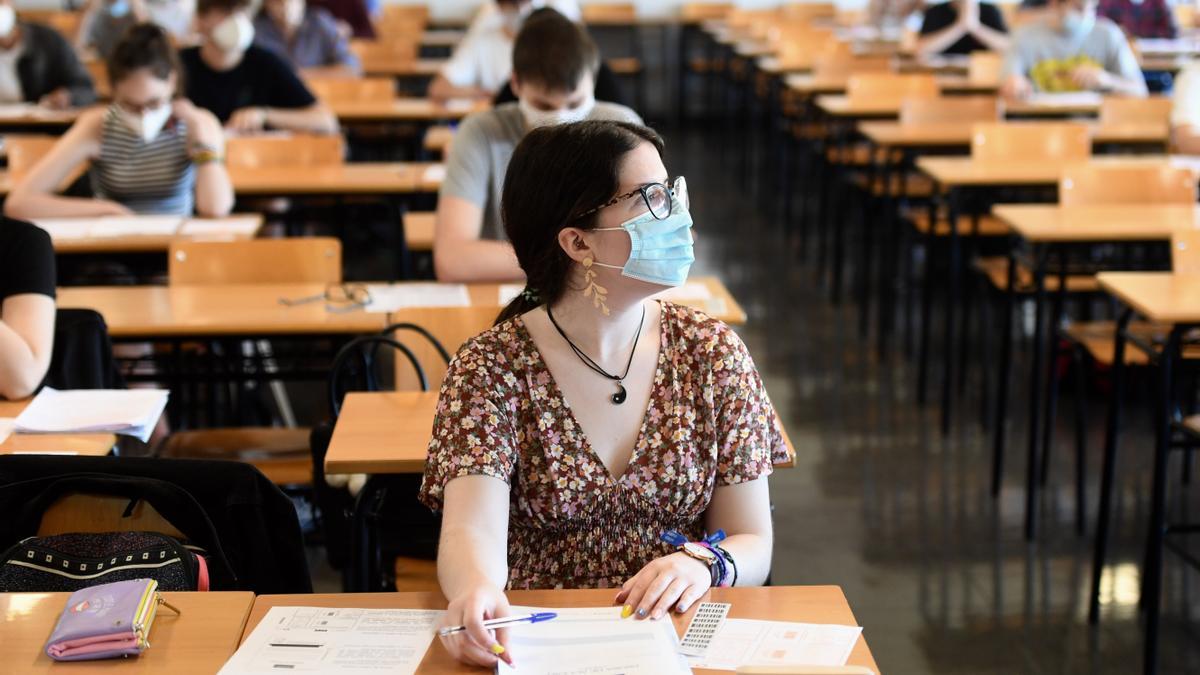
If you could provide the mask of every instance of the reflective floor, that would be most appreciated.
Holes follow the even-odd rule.
[[[1149,411],[1137,406],[1130,410],[1118,475],[1115,541],[1103,585],[1102,618],[1098,630],[1085,623],[1093,540],[1074,534],[1074,463],[1069,431],[1072,403],[1064,400],[1038,541],[1023,540],[1025,411],[1019,403],[1010,424],[1008,466],[1000,499],[990,497],[990,438],[979,425],[979,383],[969,378],[953,433],[941,437],[935,403],[922,410],[915,402],[915,365],[897,353],[881,362],[857,333],[857,315],[851,302],[835,308],[825,287],[817,283],[812,264],[799,262],[783,226],[765,213],[766,200],[748,196],[739,183],[732,145],[715,133],[694,132],[685,138],[670,137],[668,170],[688,177],[698,238],[698,272],[719,275],[746,308],[750,322],[741,330],[797,449],[797,466],[771,477],[777,542],[772,581],[778,584],[837,584],[844,589],[883,673],[1136,673],[1141,664],[1141,631],[1137,609],[1140,561],[1149,490]],[[1161,673],[1200,672],[1200,647],[1195,616],[1200,609],[1199,576],[1168,552]],[[1090,397],[1089,509],[1095,511],[1104,397],[1099,392]],[[1179,490],[1178,464],[1171,465],[1172,513],[1197,505],[1196,495]],[[1014,401],[1027,401],[1027,382],[1015,376]],[[1027,373],[1026,361],[1018,358],[1013,373]]]

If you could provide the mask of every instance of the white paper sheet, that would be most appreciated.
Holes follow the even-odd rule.
[[[1036,93],[1028,97],[1024,102],[1037,107],[1053,108],[1060,107],[1091,106],[1099,106],[1103,97],[1097,92],[1087,91],[1078,91],[1076,92],[1052,92]]]
[[[31,221],[36,225],[47,232],[51,237],[52,241],[59,241],[88,238],[90,230],[90,220],[67,218],[65,219],[38,219]]]
[[[586,674],[665,675],[690,673],[687,663],[677,652],[678,640],[671,620],[641,621],[620,618],[620,607],[590,608],[531,608],[513,607],[513,614],[542,611],[552,611],[558,613],[558,618],[542,623],[511,628],[508,641],[517,668],[511,668],[502,662],[497,669],[497,675],[517,673],[521,675],[582,675]]]
[[[472,110],[476,104],[475,100],[468,98],[453,98],[446,100],[444,106],[448,111],[461,112],[468,112]]]
[[[423,175],[423,182],[431,183],[434,182],[440,183],[445,181],[447,173],[445,165],[437,164],[425,168]]]
[[[429,282],[425,283],[368,284],[367,288],[372,300],[366,307],[366,311],[374,313],[385,313],[407,308],[424,307],[465,307],[470,305],[470,299],[466,286],[462,284],[442,284]]]
[[[13,431],[15,427],[15,418],[0,418],[0,443],[6,442],[5,441]]]
[[[241,237],[246,238],[253,237],[261,227],[262,219],[258,216],[233,216],[219,219],[187,219],[179,229],[179,235],[201,238],[228,238]]]
[[[524,291],[524,284],[502,284],[499,286],[498,299],[499,306],[505,307],[519,295]]]
[[[123,217],[114,216],[94,219],[91,229],[91,235],[95,237],[111,237],[136,235],[149,236],[171,236],[177,232],[182,222],[182,218],[175,216],[133,216]]]
[[[784,666],[844,666],[862,630],[860,627],[737,619],[726,619],[718,633],[711,643],[705,656],[688,659],[693,667],[731,671],[745,665]]]
[[[220,671],[220,675],[248,675],[284,672],[316,672],[332,675],[369,672],[408,675],[415,672],[433,639],[436,624],[443,612],[431,610],[374,609],[296,607],[272,607],[251,634]]]
[[[59,391],[46,386],[16,418],[16,431],[28,433],[62,433],[105,432],[133,436],[145,442],[151,434],[167,403],[169,391],[153,389],[105,390],[75,390]]]

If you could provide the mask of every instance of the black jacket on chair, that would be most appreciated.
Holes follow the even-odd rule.
[[[94,85],[90,76],[68,41],[54,29],[40,24],[20,22],[24,49],[17,62],[17,71],[26,101],[36,103],[45,95],[63,87],[70,91],[72,105],[77,107],[92,104],[96,99]]]
[[[23,538],[36,535],[43,510],[61,495],[79,492],[135,497],[147,500],[192,542],[215,554],[211,577],[213,590],[248,590],[258,594],[309,593],[312,588],[298,520],[292,502],[252,465],[225,461],[149,458],[30,456],[0,456],[0,512],[7,516],[0,520],[0,551]],[[193,504],[198,504],[211,528],[197,514]],[[229,564],[227,573],[219,568],[223,558]]]
[[[43,384],[57,389],[122,389],[126,386],[116,366],[106,324],[102,316],[92,309],[60,309],[56,311],[55,333],[51,361]]]

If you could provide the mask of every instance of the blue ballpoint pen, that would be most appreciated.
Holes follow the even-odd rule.
[[[484,628],[491,629],[501,628],[521,623],[537,623],[547,621],[557,617],[556,612],[539,612],[535,613],[500,618],[483,621]],[[443,637],[466,630],[466,626],[458,625],[460,626],[446,627],[438,630],[438,635]]]

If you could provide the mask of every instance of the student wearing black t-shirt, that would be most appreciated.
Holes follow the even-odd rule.
[[[48,369],[51,357],[55,322],[55,257],[50,237],[45,231],[27,222],[0,217],[0,398],[19,399],[31,395],[41,383]]]
[[[203,40],[200,46],[182,50],[180,54],[188,97],[195,105],[209,110],[229,129],[241,132],[255,132],[266,128],[334,134],[338,129],[336,117],[314,97],[290,66],[273,52],[253,45],[254,29],[249,13],[250,0],[198,0],[195,24]]]
[[[1009,45],[1003,15],[995,5],[974,0],[948,0],[950,1],[926,7],[916,49],[918,56],[932,56],[942,54],[968,54],[974,51],[1005,51]]]

